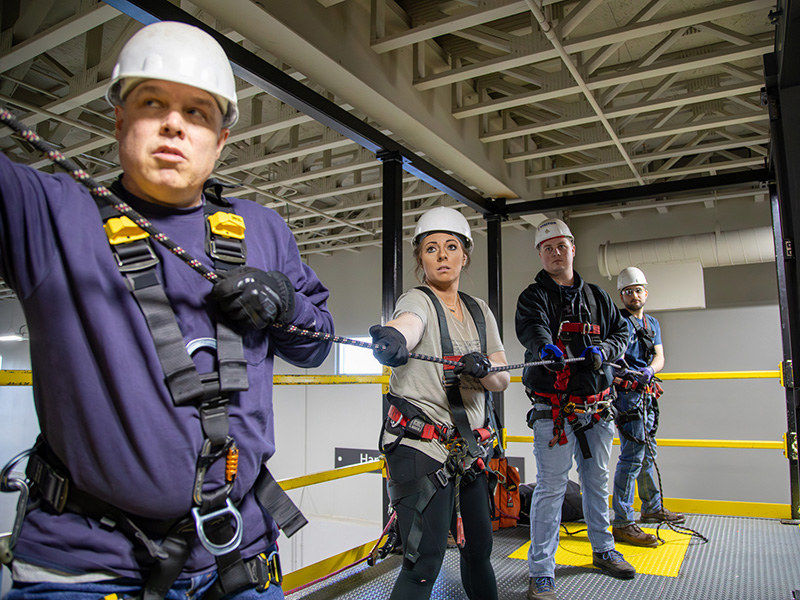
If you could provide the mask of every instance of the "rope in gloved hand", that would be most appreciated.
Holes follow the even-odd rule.
[[[105,186],[94,179],[75,162],[63,155],[61,151],[18,120],[5,108],[0,106],[0,121],[15,131],[35,148],[43,153],[54,163],[66,171],[77,182],[87,188],[92,195],[109,204],[119,212],[134,221],[138,226],[204,278],[213,283],[220,282],[220,276],[215,272],[204,265],[165,234],[159,231],[150,221],[113,193]],[[384,346],[327,333],[303,329],[296,326],[275,323],[272,326],[296,335],[329,342],[351,345],[380,351]],[[416,353],[409,353],[410,358],[452,366],[458,366],[462,362]],[[548,366],[554,361],[539,361],[489,368],[490,372],[504,371],[531,366]],[[566,359],[567,363],[585,359],[581,358]]]

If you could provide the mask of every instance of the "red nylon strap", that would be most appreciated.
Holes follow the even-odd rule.
[[[600,326],[595,324],[588,323],[564,322],[560,326],[560,331],[570,333],[579,333],[587,335],[600,335]]]
[[[589,405],[601,401],[608,396],[611,388],[607,388],[598,394],[586,396],[565,395],[567,402],[585,405]],[[552,412],[554,424],[558,422],[560,414],[562,395],[536,392],[536,395],[549,399],[552,406]],[[562,426],[557,444],[562,445],[567,443],[566,433]],[[568,422],[572,423],[578,418],[574,412],[567,413],[567,418]],[[595,412],[592,416],[593,420],[599,421],[599,415]]]
[[[444,359],[452,361],[459,362],[461,361],[462,355],[458,355],[456,356],[443,356]],[[448,370],[452,370],[456,367],[453,365],[444,364],[442,368],[446,371]]]
[[[409,421],[400,411],[396,406],[390,405],[388,416],[392,422],[402,427],[405,427]],[[444,441],[440,433],[434,425],[430,424],[424,424],[420,438],[426,440],[432,440],[434,439]]]

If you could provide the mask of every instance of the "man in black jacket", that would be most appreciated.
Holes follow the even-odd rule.
[[[548,365],[526,368],[522,380],[533,405],[528,415],[528,423],[534,431],[534,452],[537,468],[537,481],[531,506],[531,544],[528,558],[530,581],[527,600],[555,600],[554,573],[561,507],[574,455],[582,486],[583,507],[593,554],[593,564],[614,577],[628,579],[635,577],[635,570],[614,547],[614,540],[609,529],[608,498],[608,465],[614,433],[613,424],[607,419],[612,371],[608,363],[622,354],[627,344],[627,328],[609,295],[599,287],[585,282],[573,268],[575,249],[572,233],[564,222],[558,219],[546,219],[537,228],[535,242],[543,268],[519,297],[515,321],[517,337],[525,348],[525,361],[548,360]],[[566,358],[584,358],[568,364]]]

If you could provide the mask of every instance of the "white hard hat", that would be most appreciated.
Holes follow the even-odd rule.
[[[638,267],[627,267],[619,273],[617,281],[617,290],[620,291],[630,286],[637,285],[647,286],[647,281],[643,272]]]
[[[233,72],[225,52],[215,39],[197,27],[178,22],[164,21],[145,26],[130,38],[122,49],[112,72],[111,82],[106,92],[106,98],[112,106],[121,104],[128,92],[137,84],[149,79],[163,80],[192,86],[208,92],[215,97],[223,113],[223,127],[231,127],[238,119],[236,90]]]
[[[465,252],[471,252],[473,245],[470,227],[466,218],[458,211],[452,208],[442,206],[431,209],[424,213],[418,220],[412,241],[414,248],[418,246],[425,234],[436,232],[450,232],[458,235],[465,240]]]
[[[535,247],[538,248],[541,243],[557,237],[564,237],[570,240],[570,242],[574,242],[574,238],[569,228],[564,221],[556,218],[551,218],[543,221],[537,226],[535,237]]]

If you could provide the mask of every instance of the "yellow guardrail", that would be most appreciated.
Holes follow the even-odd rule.
[[[780,441],[759,441],[735,440],[680,439],[657,438],[657,445],[660,447],[679,447],[702,448],[732,448],[784,450],[784,443]],[[504,435],[505,442],[529,443],[533,443],[533,436],[526,436]],[[614,438],[613,445],[619,445],[619,438]]]
[[[388,385],[390,375],[275,375],[272,382],[276,385],[321,385],[344,384],[367,384]],[[657,376],[663,380],[708,380],[731,379],[780,379],[780,370],[768,370],[766,371],[742,371],[675,373],[661,373]],[[0,386],[27,386],[32,384],[32,372],[28,370],[1,370],[0,375]],[[511,382],[521,383],[521,376],[511,376]]]
[[[289,490],[348,477],[364,473],[372,472],[383,469],[384,461],[381,457],[381,459],[370,461],[356,465],[348,466],[301,476],[279,480],[278,483],[284,490]]]

